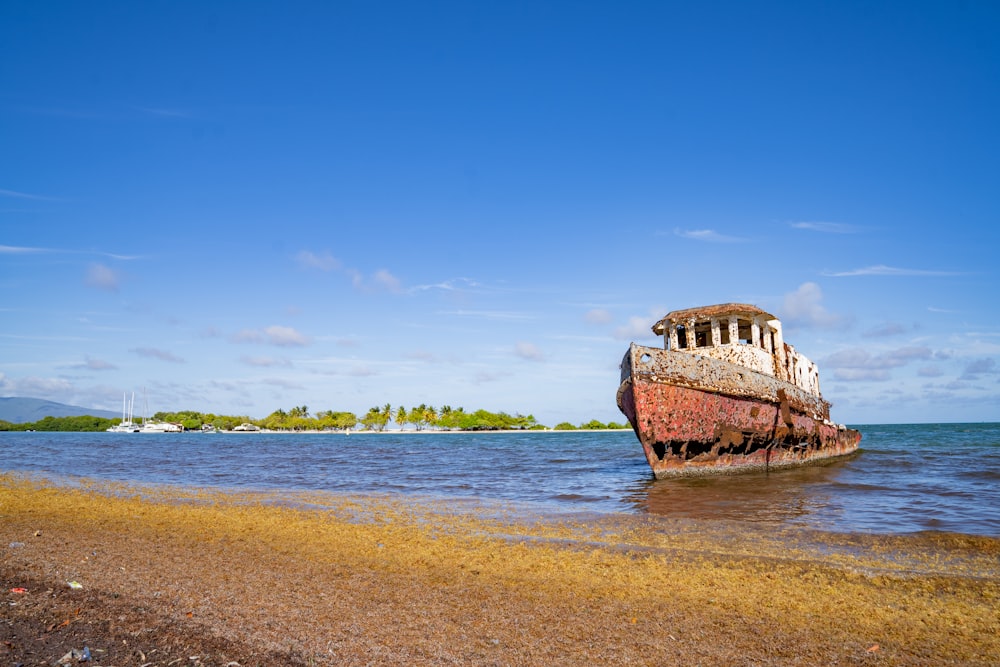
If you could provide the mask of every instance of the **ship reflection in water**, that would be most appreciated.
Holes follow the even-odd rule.
[[[637,511],[672,518],[783,525],[791,524],[821,526],[829,525],[829,515],[841,513],[844,499],[844,486],[839,479],[856,455],[850,458],[769,472],[658,479],[647,480],[627,498]]]

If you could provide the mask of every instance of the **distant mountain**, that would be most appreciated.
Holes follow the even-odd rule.
[[[47,416],[58,417],[63,417],[89,415],[98,417],[109,418],[121,417],[119,413],[104,410],[68,405],[46,400],[20,397],[0,397],[0,420],[16,424],[37,422]]]

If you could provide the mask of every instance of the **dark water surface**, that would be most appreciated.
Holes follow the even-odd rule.
[[[147,484],[394,494],[436,498],[523,503],[542,511],[623,513],[807,527],[838,532],[906,533],[925,530],[951,531],[1000,537],[1000,424],[862,425],[862,450],[850,459],[804,468],[700,479],[654,480],[633,432],[544,432],[473,434],[221,434],[0,433],[0,471],[39,474],[48,477],[82,477]]]

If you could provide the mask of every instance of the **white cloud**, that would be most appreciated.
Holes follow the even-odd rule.
[[[832,222],[807,221],[789,223],[792,228],[828,233],[843,234],[855,233],[859,230],[856,226],[848,224]]]
[[[310,251],[302,250],[296,256],[296,261],[302,266],[306,268],[318,269],[324,271],[331,271],[341,268],[341,263],[328,252],[325,251],[321,254],[316,254]]]
[[[863,348],[851,348],[832,353],[819,364],[826,369],[832,369],[834,378],[838,380],[855,381],[885,381],[891,378],[888,370],[901,367],[915,361],[924,361],[932,359],[934,355],[930,349],[922,346],[907,346],[875,355]],[[929,373],[918,371],[919,375],[930,376]]]
[[[252,329],[245,329],[231,336],[231,341],[238,343],[258,343],[263,341],[264,337],[260,331]]]
[[[160,360],[175,363],[184,363],[183,359],[168,351],[154,348],[141,347],[143,348],[134,348],[129,351],[144,357],[158,359]]]
[[[633,316],[628,319],[627,324],[616,328],[613,333],[614,338],[620,340],[648,339],[654,336],[651,330],[652,326],[659,319],[654,316],[641,317],[643,316]]]
[[[824,276],[834,277],[877,276],[949,276],[960,275],[955,272],[933,270],[913,269],[885,266],[887,265],[875,265],[871,266],[842,272],[824,272]]]
[[[4,189],[0,189],[0,196],[23,199],[44,201],[51,199],[43,196]]]
[[[874,382],[888,381],[890,376],[887,370],[883,369],[855,368],[839,368],[834,370],[834,378],[838,380],[851,381],[876,381]]]
[[[267,378],[262,381],[262,384],[269,386],[273,386],[280,387],[287,390],[297,390],[304,389],[304,386],[298,382],[284,378]]]
[[[188,119],[195,117],[189,112],[180,110],[165,108],[135,107],[139,111],[151,115],[163,117],[180,118]]]
[[[520,358],[533,361],[540,361],[544,360],[544,356],[540,349],[535,345],[531,343],[522,341],[517,343],[515,346],[515,354]]]
[[[982,375],[992,375],[1000,373],[1000,368],[998,368],[995,360],[991,358],[983,358],[970,361],[967,365],[960,379],[963,380],[980,380]]]
[[[845,318],[828,312],[822,304],[823,296],[821,288],[816,283],[808,282],[801,285],[796,291],[785,295],[781,315],[782,321],[790,327],[815,327],[826,328],[840,326]]]
[[[337,271],[347,276],[354,288],[364,292],[381,291],[387,291],[397,293],[402,291],[401,281],[386,269],[379,269],[369,278],[356,268],[344,267],[341,262],[327,251],[317,253],[307,250],[302,250],[295,256],[295,260],[302,268],[315,269],[328,272]]]
[[[244,356],[240,358],[241,362],[247,365],[257,367],[286,367],[291,366],[291,362],[287,359],[267,357],[256,357]]]
[[[283,347],[302,346],[308,345],[310,341],[308,338],[293,328],[276,325],[272,325],[264,330],[264,334],[267,340],[270,344]]]
[[[674,234],[683,238],[705,242],[714,243],[741,243],[747,240],[739,237],[730,236],[721,234],[713,230],[683,230],[675,228]]]
[[[888,322],[872,328],[862,333],[863,336],[873,338],[888,337],[904,333],[907,330],[901,324]]]
[[[66,400],[58,398],[67,396],[73,391],[74,387],[68,380],[57,378],[26,377],[16,378],[10,378],[0,372],[0,391],[9,396],[45,397],[51,400]]]
[[[115,365],[103,360],[87,357],[84,363],[75,365],[74,368],[88,370],[102,371],[103,370],[114,370],[118,368]]]
[[[458,310],[454,311],[440,311],[439,314],[444,315],[466,317],[475,317],[493,320],[524,320],[533,319],[533,317],[525,313],[513,311],[495,311],[473,310]]]
[[[85,281],[87,286],[108,291],[118,291],[120,279],[118,272],[111,268],[102,264],[94,263],[89,266],[86,274]]]
[[[585,321],[590,324],[609,324],[612,320],[612,316],[610,312],[604,309],[590,309],[584,316]]]
[[[25,247],[0,245],[0,254],[26,254],[50,252],[50,249],[31,247]]]
[[[272,325],[263,330],[245,329],[235,334],[231,338],[232,342],[239,343],[265,343],[281,347],[292,347],[309,345],[312,341],[309,337],[299,332],[294,328],[277,325]]]
[[[472,279],[461,277],[463,278],[451,279],[446,280],[436,283],[419,285],[409,288],[411,292],[432,290],[433,289],[450,292],[471,290],[482,287],[481,283]]]
[[[392,292],[400,292],[400,281],[387,270],[383,269],[379,269],[374,275],[373,281],[377,287]]]

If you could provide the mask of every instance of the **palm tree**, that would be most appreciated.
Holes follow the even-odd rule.
[[[438,417],[436,409],[432,406],[428,406],[424,412],[423,418],[426,423],[431,426],[435,425]]]

